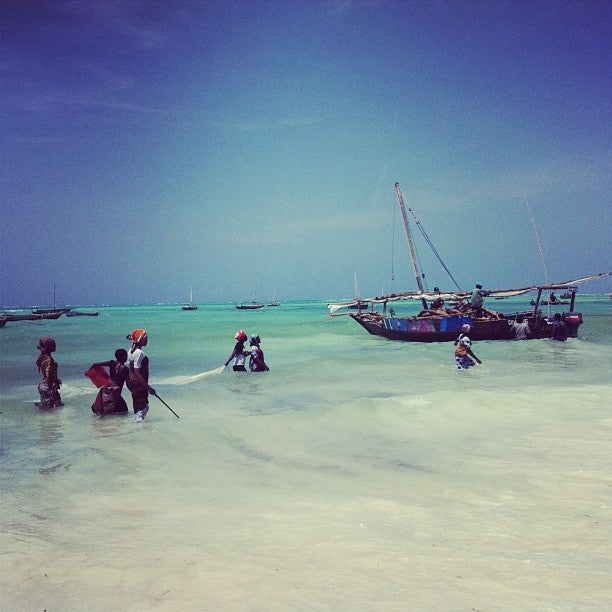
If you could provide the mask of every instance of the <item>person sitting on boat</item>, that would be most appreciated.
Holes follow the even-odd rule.
[[[528,322],[524,320],[524,315],[518,314],[516,317],[515,321],[510,322],[510,330],[514,335],[514,340],[527,340],[531,335],[531,331],[529,327]]]
[[[434,310],[443,310],[444,304],[444,302],[441,297],[436,297],[433,301],[431,305],[431,309]]]
[[[468,324],[464,324],[461,328],[462,332],[454,342],[455,347],[455,363],[457,369],[467,369],[475,365],[475,363],[482,364],[481,360],[474,354],[471,348],[472,344],[471,340],[467,334],[468,334],[472,327]],[[471,359],[472,356],[474,360]]]
[[[244,347],[244,343],[247,339],[247,334],[242,330],[238,330],[234,337],[237,341],[231,354],[223,365],[227,367],[230,361],[234,359],[233,371],[237,371],[246,372],[245,362],[246,358],[249,353]]]
[[[92,411],[98,414],[107,414],[128,413],[128,406],[121,394],[124,384],[129,380],[129,369],[126,363],[128,358],[128,354],[126,350],[120,348],[115,351],[115,359],[103,362],[96,362],[90,367],[108,367],[111,384],[101,387],[92,407]]]
[[[50,408],[64,405],[59,394],[59,389],[62,382],[58,377],[58,366],[51,354],[56,351],[56,341],[51,337],[48,336],[39,338],[37,349],[41,352],[35,362],[39,371],[42,375],[42,381],[38,384],[38,389],[40,396],[40,402],[35,404],[41,408]]]
[[[483,298],[484,294],[482,290],[482,283],[477,283],[471,295],[470,300],[470,304],[471,308],[475,310],[476,317],[481,317],[482,315]]]
[[[555,292],[551,292],[549,300],[551,304],[553,304],[557,302],[557,298],[554,293]]]
[[[265,362],[263,351],[260,346],[261,341],[259,335],[254,334],[249,337],[249,342],[251,349],[249,359],[249,370],[253,372],[260,372],[269,371],[269,368]]]
[[[436,298],[432,303],[430,308],[421,310],[417,315],[417,317],[442,317],[448,314],[447,310],[443,306],[444,302],[440,298]]]

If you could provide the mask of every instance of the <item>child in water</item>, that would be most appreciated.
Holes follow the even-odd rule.
[[[58,366],[51,354],[56,351],[56,341],[51,337],[46,336],[39,339],[37,349],[41,352],[36,361],[37,367],[43,378],[39,384],[38,389],[40,396],[40,402],[35,405],[45,409],[64,405],[59,394],[59,390],[62,381],[58,377]]]

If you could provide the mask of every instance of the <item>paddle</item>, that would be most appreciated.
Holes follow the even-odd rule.
[[[176,417],[180,419],[179,415],[175,412],[174,411],[162,398],[157,395],[157,393],[152,394],[163,403]]]

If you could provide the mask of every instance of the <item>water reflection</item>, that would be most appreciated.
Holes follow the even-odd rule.
[[[109,437],[117,435],[117,433],[121,431],[126,420],[132,421],[133,414],[129,412],[109,415],[99,416],[92,413],[91,424],[94,433],[102,437]]]
[[[62,418],[59,409],[55,408],[44,412],[39,421],[39,441],[44,444],[51,444],[57,442],[63,438]]]

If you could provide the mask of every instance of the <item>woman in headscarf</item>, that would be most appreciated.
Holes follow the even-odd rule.
[[[250,348],[249,365],[250,372],[260,372],[269,371],[269,368],[265,362],[263,350],[262,350],[260,345],[261,341],[259,335],[255,334],[252,334],[249,339]]]
[[[134,413],[136,422],[142,422],[149,409],[148,400],[148,394],[156,395],[155,389],[148,385],[149,373],[149,360],[141,348],[148,344],[148,337],[145,329],[135,329],[126,338],[132,341],[132,346],[128,353],[129,377],[127,383],[129,389],[132,395]]]
[[[245,350],[244,343],[247,339],[246,333],[242,330],[238,330],[234,336],[236,343],[232,352],[224,364],[224,367],[227,367],[230,361],[234,359],[233,371],[237,371],[246,372],[245,361],[249,352]]]
[[[51,354],[56,350],[56,342],[52,337],[46,336],[39,339],[37,347],[40,353],[36,361],[37,367],[43,378],[38,387],[41,402],[36,404],[41,408],[50,408],[64,405],[61,399],[59,392],[61,381],[58,377],[58,366]]]

